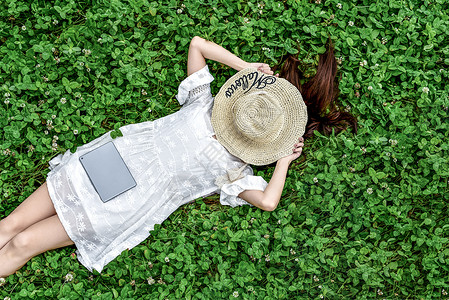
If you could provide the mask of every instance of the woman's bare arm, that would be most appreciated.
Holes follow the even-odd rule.
[[[189,48],[187,67],[188,76],[203,68],[206,64],[205,59],[210,59],[224,64],[238,71],[239,71],[245,68],[252,67],[257,69],[267,74],[274,74],[268,64],[260,63],[250,63],[246,62],[222,47],[212,42],[197,36],[195,36],[191,41]]]
[[[256,190],[246,190],[240,193],[239,197],[257,207],[267,211],[273,211],[277,206],[280,200],[281,195],[284,187],[286,177],[289,166],[292,161],[299,157],[302,152],[303,142],[303,138],[301,137],[298,143],[294,145],[293,153],[287,156],[282,158],[277,161],[275,169],[273,175],[264,191]]]

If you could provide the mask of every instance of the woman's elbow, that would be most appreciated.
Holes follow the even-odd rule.
[[[276,199],[268,198],[266,199],[264,199],[263,210],[268,211],[274,211],[277,207],[278,203],[279,202],[274,200]]]

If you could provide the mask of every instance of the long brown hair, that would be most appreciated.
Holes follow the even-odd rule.
[[[351,114],[347,112],[339,110],[335,103],[339,93],[338,82],[336,79],[337,69],[337,63],[334,54],[334,48],[332,42],[329,40],[327,51],[319,56],[319,61],[316,73],[310,80],[303,84],[299,83],[302,77],[302,73],[298,68],[301,62],[297,57],[290,55],[285,56],[281,62],[285,61],[282,66],[279,76],[291,82],[301,93],[304,101],[307,107],[308,115],[308,122],[306,126],[306,130],[303,136],[305,139],[313,135],[314,129],[325,135],[330,135],[333,129],[336,134],[350,126],[356,134],[357,130],[357,119]],[[275,70],[280,66],[278,65],[273,69]]]

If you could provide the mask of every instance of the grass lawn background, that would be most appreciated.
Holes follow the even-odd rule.
[[[0,216],[4,217],[45,181],[49,160],[57,154],[81,145],[108,131],[127,124],[157,119],[180,109],[175,97],[179,83],[186,75],[187,48],[191,38],[198,35],[217,43],[248,61],[262,61],[274,66],[287,53],[297,53],[304,63],[301,68],[306,78],[313,75],[319,54],[324,52],[328,35],[334,41],[339,67],[341,109],[350,111],[358,117],[360,127],[357,137],[348,132],[332,137],[319,136],[307,142],[304,157],[291,166],[280,204],[273,213],[246,206],[234,208],[219,206],[217,196],[201,199],[178,210],[137,247],[124,252],[99,274],[87,271],[76,259],[73,247],[52,251],[34,258],[0,287],[0,298],[110,299],[115,298],[180,299],[242,298],[247,299],[357,298],[446,299],[449,288],[448,155],[448,130],[449,2],[445,0],[426,1],[398,0],[358,1],[268,1],[252,2],[231,0],[195,1],[21,1],[5,0],[0,3]],[[212,85],[214,95],[233,71],[218,63],[208,62],[215,79]],[[256,167],[255,172],[268,180],[274,170],[270,167]]]

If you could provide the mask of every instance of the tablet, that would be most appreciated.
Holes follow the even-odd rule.
[[[91,182],[103,202],[106,202],[127,191],[137,185],[132,175],[112,141],[111,141],[79,157],[79,159]]]

